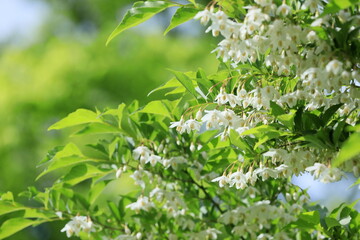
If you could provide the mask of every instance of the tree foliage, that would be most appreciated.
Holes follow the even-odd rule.
[[[179,7],[171,21],[168,30],[193,17],[208,27],[206,31],[221,39],[215,51],[221,62],[216,74],[207,74],[201,67],[195,72],[170,71],[175,77],[149,94],[160,93],[157,98],[144,106],[135,101],[130,104],[121,104],[115,109],[96,110],[78,109],[49,128],[54,129],[74,128],[76,136],[93,136],[76,144],[72,142],[52,150],[40,164],[45,167],[38,179],[52,172],[58,172],[58,179],[43,191],[32,187],[19,195],[38,201],[39,207],[20,205],[9,191],[1,196],[0,213],[9,216],[0,227],[0,238],[4,238],[26,227],[59,220],[68,222],[62,230],[69,237],[75,235],[83,239],[353,239],[359,239],[359,214],[352,204],[343,203],[331,212],[311,202],[306,191],[291,183],[291,176],[307,172],[323,182],[338,182],[348,171],[359,177],[359,57],[360,50],[359,27],[360,17],[358,1],[334,1],[324,2],[315,0],[295,1],[258,0],[252,1],[221,0],[204,6],[192,1],[185,5],[169,1],[148,1],[135,3],[111,35],[107,43],[123,31],[144,21],[169,7]]]

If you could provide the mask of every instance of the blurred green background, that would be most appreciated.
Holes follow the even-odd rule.
[[[217,61],[210,52],[215,46],[214,40],[205,36],[204,29],[194,22],[190,25],[175,29],[166,36],[162,34],[170,20],[171,12],[165,12],[152,20],[126,32],[112,42],[106,48],[105,43],[108,36],[118,23],[133,1],[125,0],[15,0],[11,1],[0,0],[0,11],[5,21],[11,23],[11,18],[23,25],[18,32],[13,31],[8,35],[0,26],[0,156],[2,167],[0,171],[0,192],[11,191],[15,194],[25,190],[29,186],[34,185],[41,188],[50,184],[43,181],[39,184],[33,180],[42,169],[37,169],[35,164],[45,157],[47,151],[57,145],[62,145],[68,141],[68,133],[55,131],[47,132],[47,128],[52,124],[78,108],[101,109],[108,107],[115,107],[122,102],[129,102],[137,98],[142,104],[152,99],[146,94],[173,76],[165,68],[186,71],[191,71],[201,67],[210,73],[215,72]],[[65,239],[65,234],[59,232],[65,223],[56,223],[34,228],[30,228],[8,239]],[[35,16],[26,18],[36,7]],[[36,22],[36,27],[31,26],[31,22]],[[16,19],[24,17],[23,21]]]

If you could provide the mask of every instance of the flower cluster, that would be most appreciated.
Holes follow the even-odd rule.
[[[85,216],[74,216],[71,221],[67,223],[63,229],[62,228],[61,232],[66,232],[67,237],[69,238],[74,234],[79,237],[79,233],[82,232],[88,233],[93,232],[95,232],[95,226],[89,217]]]
[[[315,165],[306,168],[306,171],[312,173],[315,179],[319,179],[321,182],[326,183],[339,181],[345,174],[342,171],[337,168],[329,168],[324,165],[325,164],[318,163],[313,164]]]
[[[277,219],[279,224],[285,226],[296,219],[294,215],[303,208],[298,204],[290,205],[283,204],[281,208],[271,205],[269,200],[265,200],[256,202],[248,206],[241,206],[234,209],[226,212],[221,215],[218,222],[224,223],[222,224],[233,226],[231,232],[236,236],[241,236],[246,238],[257,239],[291,239],[286,232],[280,231],[274,235],[266,234],[267,230],[272,227],[273,221]]]
[[[322,107],[328,108],[333,105],[344,104],[339,110],[340,115],[347,115],[359,107],[359,91],[356,85],[360,80],[359,72],[352,66],[356,65],[346,58],[340,59],[332,50],[330,43],[320,38],[316,32],[309,27],[294,23],[291,14],[292,8],[284,4],[277,6],[270,1],[256,1],[258,6],[249,6],[243,22],[235,22],[220,10],[215,13],[213,8],[204,10],[194,17],[206,25],[211,20],[211,24],[206,31],[211,31],[214,36],[221,34],[224,38],[215,50],[225,63],[230,60],[235,68],[240,63],[254,63],[261,55],[265,57],[265,65],[273,72],[274,76],[288,77],[297,81],[296,91],[280,92],[272,86],[267,86],[261,89],[255,89],[253,96],[245,98],[241,105],[240,101],[243,99],[239,93],[237,97],[221,90],[217,98],[218,103],[223,104],[229,102],[230,106],[242,105],[246,107],[251,105],[258,110],[269,108],[269,101],[276,101],[279,105],[293,107],[301,100],[306,100],[306,109],[312,110]],[[319,12],[321,5],[321,1],[305,1],[302,5],[298,5],[296,10],[301,9],[309,9],[313,13]],[[359,20],[356,16],[350,17],[350,13],[343,12],[344,20],[352,24],[349,31],[353,30]],[[315,18],[310,27],[330,26],[329,19]],[[354,117],[348,119],[349,123],[354,124]]]
[[[285,109],[297,108],[298,103],[304,104],[306,110],[311,111],[323,107],[325,110],[335,105],[342,106],[337,110],[338,116],[346,116],[347,123],[355,125],[360,104],[358,85],[360,75],[356,69],[355,64],[345,57],[340,58],[332,51],[331,42],[323,40],[312,28],[320,26],[331,27],[329,18],[317,18],[317,13],[322,9],[320,1],[306,1],[295,6],[295,10],[308,9],[314,16],[308,20],[313,21],[311,27],[296,22],[292,17],[292,8],[284,3],[277,7],[271,0],[263,1],[258,0],[255,6],[246,7],[247,11],[242,23],[230,19],[222,10],[216,11],[212,8],[199,12],[195,17],[205,25],[211,23],[205,32],[212,32],[213,36],[222,35],[224,38],[215,50],[224,62],[231,61],[235,70],[240,63],[253,63],[263,56],[265,65],[272,74],[275,80],[268,82],[268,86],[256,86],[251,90],[243,88],[244,83],[240,81],[235,93],[227,93],[223,85],[214,101],[223,109],[204,110],[204,117],[201,108],[196,114],[195,119],[185,120],[183,116],[179,122],[172,122],[171,127],[175,127],[179,133],[217,129],[221,131],[221,139],[226,140],[232,128],[242,136],[245,131],[260,124],[271,124],[274,120],[268,113],[272,101]],[[277,178],[298,175],[305,170],[314,174],[316,178],[323,182],[331,182],[340,180],[344,174],[340,169],[324,166],[329,164],[332,159],[336,157],[336,153],[319,152],[314,158],[315,149],[304,150],[292,149],[273,149],[263,154],[262,159],[254,166],[249,167],[246,173],[242,167],[237,171],[228,173],[214,179],[222,187],[226,185],[234,186],[238,189],[245,189],[249,184],[254,185],[257,179]],[[349,21],[351,32],[359,19],[342,10],[340,14],[343,22]],[[342,165],[344,171],[351,171],[358,176],[359,164],[354,161]],[[279,85],[278,78],[283,82],[285,78],[295,83],[296,87],[284,88]]]
[[[316,152],[319,153],[315,156],[315,149],[305,150],[294,150],[290,152],[283,149],[273,149],[262,154],[264,164],[261,162],[258,168],[249,167],[247,172],[244,173],[242,168],[240,168],[235,172],[230,171],[227,175],[225,172],[222,176],[214,178],[211,182],[218,182],[220,187],[228,186],[231,187],[235,186],[238,189],[245,189],[250,185],[254,186],[257,180],[261,178],[264,181],[270,178],[287,178],[293,175],[298,175],[303,172],[306,171],[314,175],[314,178],[326,183],[339,181],[345,174],[341,169],[328,167],[321,162],[325,156],[329,157],[329,153]],[[359,163],[354,161],[351,165],[353,169],[344,168],[344,170],[353,171],[354,175],[358,176]]]
[[[126,208],[130,208],[132,210],[138,212],[141,210],[148,211],[155,206],[154,205],[151,201],[149,201],[148,197],[140,196],[135,203],[132,203],[126,206]]]
[[[135,148],[133,152],[133,156],[135,160],[140,160],[140,163],[142,166],[148,163],[153,167],[158,163],[162,164],[165,168],[167,168],[172,167],[175,171],[181,163],[182,165],[188,161],[183,157],[181,156],[172,157],[168,159],[160,157],[161,156],[156,155],[151,151],[150,151],[148,147],[144,146],[140,146],[136,148]]]

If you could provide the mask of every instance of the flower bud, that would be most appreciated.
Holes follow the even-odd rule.
[[[201,120],[202,116],[202,112],[201,109],[199,109],[196,114],[195,119],[197,120]]]
[[[116,172],[116,178],[119,178],[121,175],[123,171],[122,167],[121,169],[120,167]]]
[[[192,142],[190,145],[190,151],[193,152],[196,150],[194,143]]]

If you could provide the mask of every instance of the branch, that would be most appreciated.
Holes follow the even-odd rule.
[[[203,191],[206,196],[208,200],[210,200],[213,204],[219,211],[219,212],[223,214],[225,211],[221,209],[219,204],[218,203],[214,201],[213,197],[207,192],[205,187],[198,183],[192,178],[190,174],[187,170],[183,170],[189,177],[192,183],[193,183],[197,186]]]

